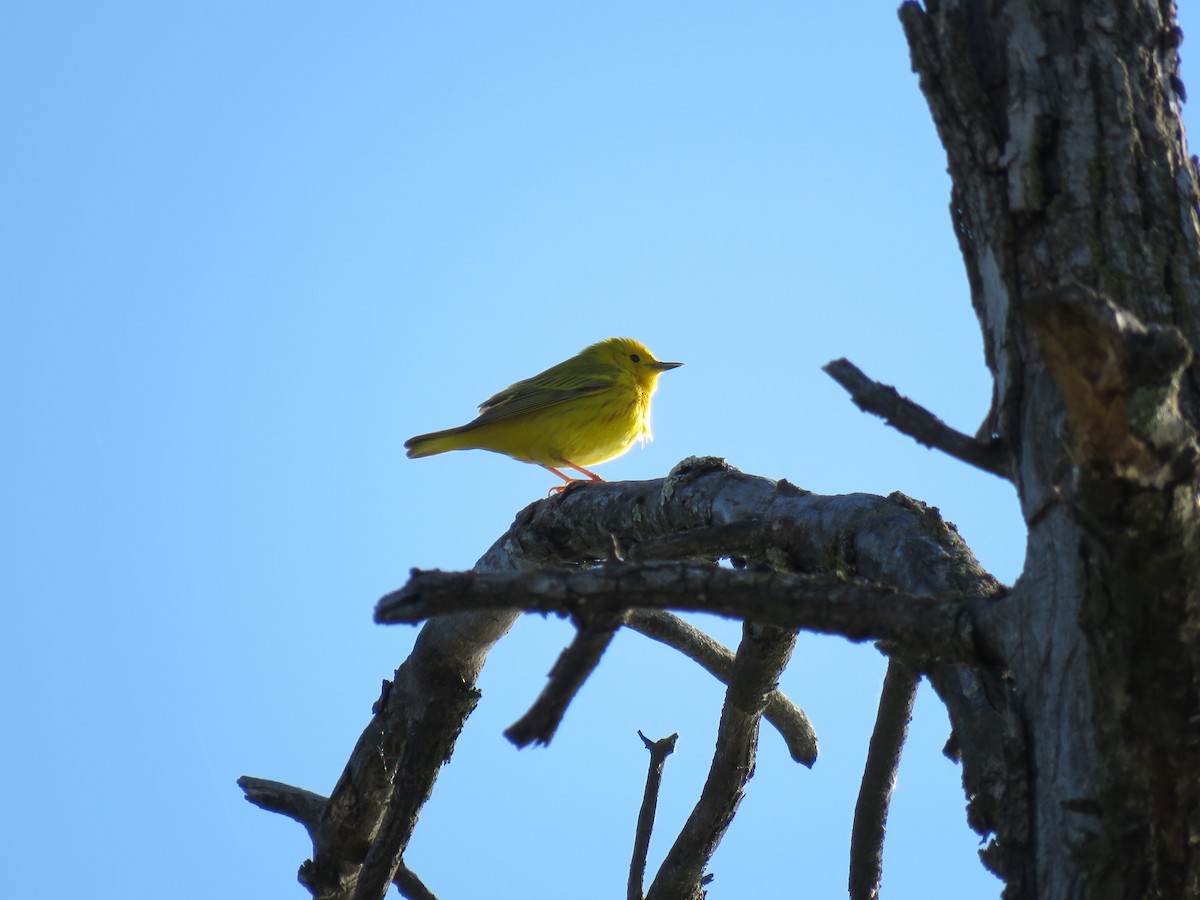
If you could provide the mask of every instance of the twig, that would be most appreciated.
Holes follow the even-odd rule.
[[[861,410],[883,417],[888,424],[926,446],[937,449],[964,462],[1005,479],[1012,480],[1009,457],[1000,441],[983,442],[951,428],[927,410],[897,392],[893,387],[873,381],[847,359],[839,359],[824,365],[824,371],[849,392],[853,401]]]
[[[279,782],[242,775],[237,781],[249,802],[265,810],[285,815],[303,825],[312,838],[315,834],[321,815],[328,801],[319,794]],[[402,863],[396,871],[394,881],[401,894],[409,900],[437,900],[436,896],[421,880],[418,876]]]
[[[774,688],[795,644],[795,632],[773,627],[745,623],[718,728],[717,743],[707,780],[696,805],[664,861],[647,895],[647,900],[699,896],[705,877],[704,871],[730,823],[743,796],[745,787],[754,770],[760,718],[768,695]]]
[[[327,802],[327,798],[315,793],[280,782],[248,776],[241,776],[237,781],[238,786],[243,790],[246,800],[262,809],[284,815],[303,825],[311,837]]]
[[[919,660],[975,661],[979,653],[972,612],[979,601],[954,595],[937,597],[915,596],[867,582],[785,573],[730,570],[713,566],[664,563],[646,563],[581,569],[544,569],[532,572],[501,573],[413,571],[407,586],[380,599],[375,611],[377,623],[414,623],[429,617],[516,607],[538,612],[616,612],[627,608],[664,608],[711,613],[784,627],[840,635],[854,641],[887,640]]]
[[[654,610],[635,610],[628,614],[626,626],[683,653],[721,681],[727,684],[733,672],[734,653],[704,632],[669,612]],[[769,695],[763,717],[773,725],[783,738],[793,759],[811,768],[818,756],[818,743],[814,728],[803,710],[792,702],[784,693],[776,689]]]
[[[627,890],[627,900],[643,900],[643,885],[649,846],[656,813],[656,809],[666,757],[674,751],[678,734],[652,742],[639,729],[638,734],[651,754],[643,800],[639,812]]]
[[[892,657],[887,669],[854,816],[850,850],[849,891],[850,900],[876,900],[881,882],[883,845],[888,813],[902,751],[907,735],[919,679],[901,660]]]
[[[503,733],[517,747],[524,747],[534,742],[544,745],[549,744],[561,721],[567,707],[598,663],[625,617],[622,610],[600,612],[579,628],[572,642],[560,655],[551,670],[548,682],[531,708]]]

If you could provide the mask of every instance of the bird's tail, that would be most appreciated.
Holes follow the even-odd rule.
[[[406,441],[404,445],[408,458],[419,458],[438,454],[458,449],[465,449],[470,446],[469,442],[465,441],[462,436],[467,429],[460,427],[416,436]]]

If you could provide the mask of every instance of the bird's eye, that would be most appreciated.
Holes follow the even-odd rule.
[[[635,364],[640,362],[640,358],[638,354],[630,354],[630,360]]]

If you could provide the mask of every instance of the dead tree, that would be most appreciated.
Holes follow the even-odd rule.
[[[862,406],[922,442],[1013,482],[1029,532],[1024,572],[1010,589],[991,578],[937,513],[901,495],[824,497],[733,471],[716,459],[688,459],[659,482],[584,485],[529,507],[469,573],[420,572],[376,607],[378,622],[430,620],[383,695],[329,799],[257,778],[241,780],[250,800],[303,822],[315,844],[301,878],[317,898],[380,898],[393,880],[407,897],[433,896],[402,862],[417,815],[477,698],[475,681],[490,649],[524,609],[569,614],[578,629],[532,709],[507,732],[517,744],[549,741],[564,710],[618,628],[635,628],[692,656],[728,685],[710,774],[695,808],[644,896],[652,898],[701,898],[707,862],[732,819],[753,765],[760,719],[782,731],[796,760],[811,762],[816,744],[805,716],[774,688],[799,628],[877,642],[891,658],[855,820],[850,888],[853,898],[875,896],[890,785],[917,679],[927,675],[949,712],[973,828],[989,840],[982,861],[1005,881],[1006,899],[1200,897],[1200,517],[1196,442],[1200,394],[1192,351],[1200,338],[1200,230],[1196,167],[1185,151],[1173,3],[1115,0],[928,0],[899,10],[913,62],[948,156],[953,185],[950,209],[994,381],[993,406],[977,437],[965,436],[842,360],[826,368]],[[744,621],[742,642],[730,653],[668,612],[701,609]],[[643,896],[638,859],[634,859],[629,896]],[[648,788],[643,828],[653,822],[653,790]],[[660,767],[669,746],[648,742]]]

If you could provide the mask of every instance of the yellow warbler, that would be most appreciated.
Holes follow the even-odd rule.
[[[478,417],[467,425],[410,438],[405,444],[410,459],[461,449],[487,449],[521,461],[539,464],[569,483],[575,480],[557,469],[563,465],[597,481],[604,480],[584,467],[604,462],[624,454],[636,440],[650,439],[650,401],[661,373],[682,364],[658,361],[642,343],[628,338],[609,338],[586,348],[577,355],[537,375],[514,384],[482,403]]]

